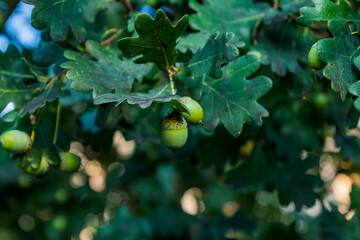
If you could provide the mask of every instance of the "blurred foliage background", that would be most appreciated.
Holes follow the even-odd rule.
[[[81,157],[81,166],[78,172],[70,174],[62,173],[53,168],[44,176],[32,176],[23,172],[9,154],[0,147],[0,240],[63,239],[98,240],[121,239],[127,240],[148,239],[220,239],[257,240],[277,239],[306,240],[358,240],[360,235],[359,209],[360,203],[360,140],[359,113],[353,105],[354,97],[349,95],[343,100],[320,71],[312,71],[307,65],[307,54],[312,44],[320,39],[333,37],[322,21],[306,28],[297,24],[300,7],[311,6],[313,2],[304,0],[288,1],[258,1],[132,0],[126,1],[106,1],[109,7],[97,14],[94,22],[85,22],[86,38],[101,42],[121,28],[117,39],[134,35],[134,20],[139,11],[154,16],[156,9],[163,8],[173,22],[177,22],[184,14],[190,14],[190,26],[177,44],[179,62],[185,63],[205,44],[208,37],[216,31],[235,31],[234,43],[241,55],[252,51],[261,56],[261,68],[250,77],[264,75],[272,79],[273,87],[259,102],[270,113],[261,126],[254,124],[244,124],[240,137],[235,138],[221,125],[210,132],[199,126],[189,128],[189,138],[185,147],[174,153],[160,143],[160,122],[171,110],[171,106],[157,103],[146,109],[124,104],[118,106],[114,104],[94,105],[90,92],[76,92],[70,89],[71,81],[67,80],[64,88],[72,94],[61,99],[61,116],[59,138],[64,147]],[[86,46],[69,30],[67,41],[53,41],[48,27],[38,31],[29,25],[33,6],[14,0],[1,0],[0,5],[0,50],[12,56],[21,55],[40,75],[50,78],[62,71],[60,64],[67,60],[63,54],[66,48],[83,52]],[[246,24],[223,22],[224,14],[239,20],[248,17],[236,8],[230,9],[234,4],[252,14],[267,10],[267,17]],[[165,78],[163,73],[153,66],[140,82],[135,82],[133,88],[142,91],[150,89],[156,79]],[[53,132],[57,103],[47,103],[39,125],[47,132]],[[3,92],[0,106],[8,112],[25,104],[33,96],[25,96],[19,101]],[[2,112],[0,120],[1,132],[13,126],[15,120]],[[184,95],[197,95],[179,75],[179,91]],[[25,130],[28,124],[29,113],[21,120],[16,120],[16,126]],[[107,51],[120,54],[115,41],[107,46]],[[357,11],[360,4],[356,1],[346,1]],[[47,1],[41,0],[26,0],[33,5]],[[11,58],[2,57],[1,67]]]

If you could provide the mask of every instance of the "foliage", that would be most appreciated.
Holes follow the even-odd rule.
[[[318,239],[357,240],[360,233],[360,136],[358,127],[360,106],[359,4],[355,1],[305,0],[204,0],[174,0],[88,1],[22,0],[33,7],[30,24],[42,31],[42,41],[38,49],[31,51],[12,43],[0,56],[0,111],[13,102],[13,111],[0,113],[0,133],[14,129],[26,132],[34,142],[30,151],[12,155],[0,147],[0,223],[0,239],[94,239],[244,239],[248,240],[283,239]],[[188,140],[184,147],[173,153],[161,143],[161,122],[171,111],[189,112],[180,99],[187,95],[201,104],[204,114],[201,125],[188,126]],[[81,157],[81,166],[76,173],[60,172],[61,154],[69,151]],[[320,59],[326,63],[325,69],[314,71],[307,65],[307,54],[315,41]],[[42,176],[27,175],[22,169],[29,167],[37,169],[43,158],[50,164],[49,172]],[[0,17],[1,31],[6,34],[3,26],[13,9],[9,1],[0,1]]]

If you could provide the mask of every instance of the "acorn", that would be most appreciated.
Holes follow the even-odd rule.
[[[183,112],[181,113],[182,115],[190,125],[196,125],[202,122],[203,116],[203,110],[200,104],[196,101],[189,97],[185,96],[186,97],[182,97],[180,100],[187,108],[189,110],[190,114]]]
[[[326,63],[322,61],[319,55],[319,52],[317,48],[316,47],[316,42],[311,48],[308,54],[308,63],[311,68],[315,70],[318,70],[324,68],[326,65]]]
[[[188,134],[187,123],[185,119],[180,113],[179,111],[175,110],[170,114],[162,121],[161,130],[161,135],[162,141],[166,147],[172,150],[176,150],[182,148],[185,144],[187,140]]]
[[[43,175],[48,172],[49,168],[49,165],[47,161],[44,156],[42,156],[40,164],[38,167],[39,168],[34,169],[30,163],[24,170],[24,172],[34,175]]]
[[[59,152],[59,154],[61,161],[58,167],[59,170],[63,172],[69,173],[76,172],[80,166],[81,162],[81,158],[76,155],[70,152]]]
[[[6,132],[0,137],[0,141],[2,144],[3,148],[9,152],[17,154],[23,153],[31,149],[32,143],[31,139],[28,134],[22,131],[16,130],[11,130]]]

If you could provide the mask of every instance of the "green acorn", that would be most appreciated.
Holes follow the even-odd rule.
[[[12,153],[19,154],[19,153],[23,153],[31,149],[32,142],[31,139],[28,134],[22,131],[16,130],[12,130],[5,132],[0,138],[0,142],[1,142],[4,149]]]
[[[180,113],[179,111],[175,110],[165,118],[162,123],[161,130],[161,135],[163,143],[171,150],[175,150],[179,149],[184,146],[187,140],[188,134],[187,123],[185,119]]]
[[[190,125],[196,125],[202,122],[203,116],[203,110],[200,104],[196,101],[191,98],[186,96],[187,97],[182,97],[180,100],[187,108],[189,110],[190,114],[183,112],[181,113],[182,115]]]
[[[316,42],[311,48],[308,55],[308,63],[311,68],[315,70],[318,70],[324,68],[326,65],[326,63],[322,61],[319,55],[318,49],[316,47]]]
[[[61,161],[58,167],[59,170],[63,172],[69,173],[76,172],[80,166],[81,162],[81,158],[76,155],[70,152],[59,152],[59,154]]]
[[[30,163],[24,170],[24,172],[34,175],[43,175],[48,172],[49,168],[49,165],[47,161],[44,156],[42,156],[40,164],[38,167],[39,168],[34,169]]]

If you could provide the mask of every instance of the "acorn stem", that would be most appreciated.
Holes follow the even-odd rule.
[[[58,132],[59,128],[60,119],[61,109],[61,99],[59,99],[58,102],[57,110],[56,121],[54,136],[53,140],[53,144],[56,145],[57,141]]]

